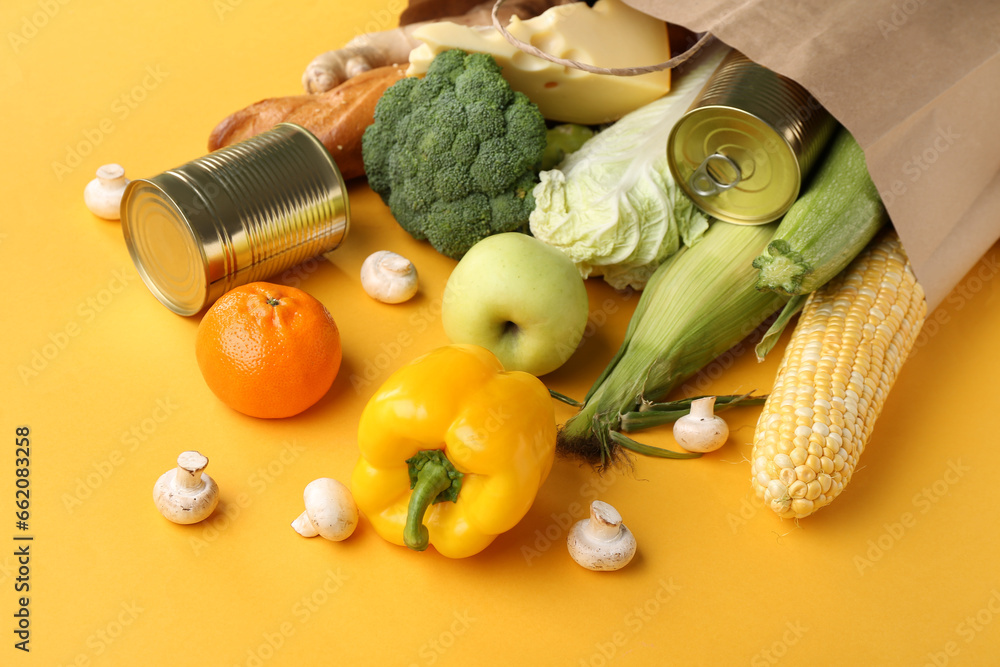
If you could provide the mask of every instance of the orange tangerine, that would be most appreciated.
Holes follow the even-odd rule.
[[[263,282],[256,282],[232,289],[215,302],[204,315],[197,332],[196,355],[203,376],[213,393],[228,406],[247,415],[262,418],[284,418],[300,413],[314,404],[328,392],[339,370],[342,354],[339,331],[331,315],[321,302],[300,289]]]

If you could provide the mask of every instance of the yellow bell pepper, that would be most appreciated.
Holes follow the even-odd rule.
[[[478,553],[524,517],[551,468],[555,450],[556,427],[554,411],[548,391],[540,380],[524,372],[506,372],[491,351],[473,345],[451,345],[434,350],[394,372],[369,401],[361,416],[358,437],[360,457],[352,476],[352,491],[358,505],[379,535],[388,541],[422,551],[431,543],[442,555],[457,559]]]

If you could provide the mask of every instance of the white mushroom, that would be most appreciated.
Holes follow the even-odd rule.
[[[101,166],[96,172],[97,178],[89,182],[85,188],[84,197],[88,209],[97,216],[109,220],[120,220],[120,205],[125,188],[129,181],[124,175],[124,170],[122,166],[113,163]]]
[[[704,453],[714,451],[722,447],[728,439],[729,431],[727,423],[720,417],[714,414],[715,396],[711,396],[693,400],[689,414],[678,418],[673,427],[673,434],[678,444],[687,451]]]
[[[635,538],[631,532],[622,522],[621,516],[615,508],[602,501],[596,500],[591,503],[590,518],[579,521],[571,528],[567,540],[568,551],[576,562],[587,569],[598,571],[609,571],[621,569],[629,563],[635,554],[637,547]]]
[[[367,257],[361,268],[361,279],[362,285],[367,294],[378,301],[393,304],[403,302],[413,297],[418,289],[418,277],[415,267],[408,259],[390,251],[383,250],[374,253]]]
[[[154,503],[163,516],[176,524],[191,524],[203,520],[213,512],[219,502],[219,489],[215,481],[203,472],[208,463],[208,458],[196,451],[186,451],[179,455],[177,461],[178,466],[160,476],[154,487],[153,494]]]
[[[329,478],[320,478],[311,482],[306,486],[303,494],[306,510],[291,524],[294,530],[304,537],[313,537],[317,535],[333,541],[341,541],[349,537],[354,531],[357,525],[359,516],[357,506],[349,489],[339,481]]]

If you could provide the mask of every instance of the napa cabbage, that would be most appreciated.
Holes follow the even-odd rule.
[[[528,219],[533,236],[561,250],[574,262],[583,277],[600,276],[616,289],[642,289],[655,269],[683,245],[694,245],[707,230],[710,220],[684,193],[671,176],[666,156],[667,142],[672,127],[687,111],[728,50],[720,45],[702,53],[687,71],[675,76],[675,85],[667,95],[628,114],[595,135],[553,169],[541,172],[533,193],[535,205]]]

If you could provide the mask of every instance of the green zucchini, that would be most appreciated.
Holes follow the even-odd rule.
[[[752,263],[759,271],[756,288],[793,296],[806,294],[820,287],[843,269],[868,244],[889,218],[868,172],[863,151],[848,131],[840,127],[812,182],[785,215],[768,247]]]

